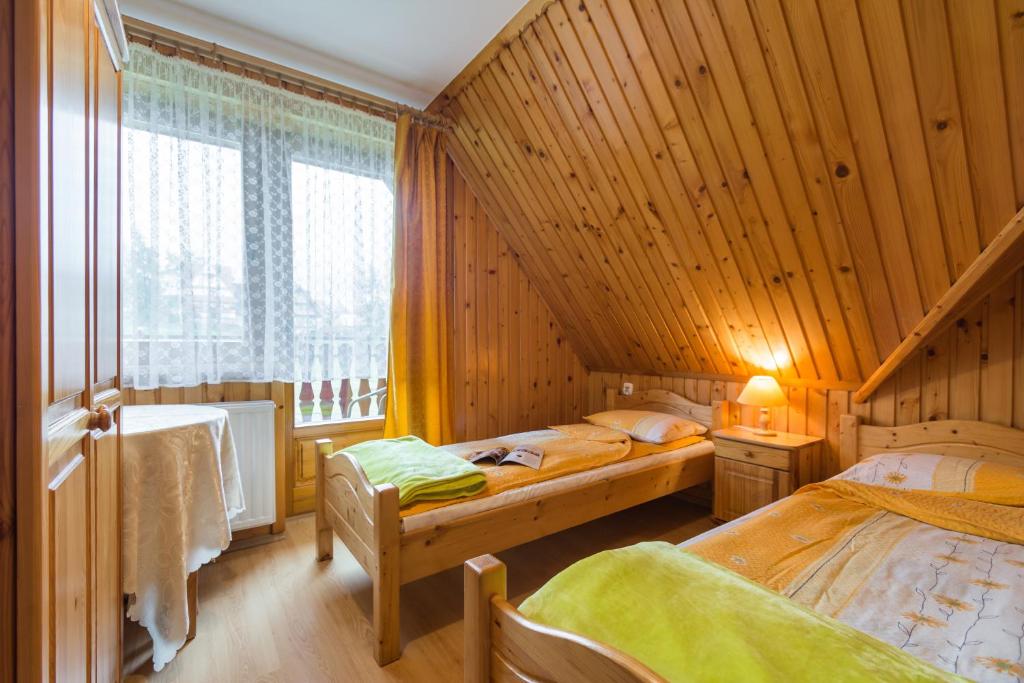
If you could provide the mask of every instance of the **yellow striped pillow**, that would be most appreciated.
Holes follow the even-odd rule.
[[[635,410],[610,410],[583,417],[589,423],[623,431],[629,434],[631,438],[641,441],[661,444],[692,436],[706,434],[707,428],[699,423],[669,414],[651,411]]]
[[[1015,493],[1017,497],[1024,488],[1024,467],[990,461],[927,453],[894,452],[876,454],[859,462],[849,469],[839,474],[836,478],[871,485],[897,489],[979,494],[990,496]]]

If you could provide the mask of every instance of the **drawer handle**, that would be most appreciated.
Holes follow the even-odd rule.
[[[744,450],[746,451],[743,451],[744,456],[751,459],[755,457],[755,455],[752,451],[748,450]]]

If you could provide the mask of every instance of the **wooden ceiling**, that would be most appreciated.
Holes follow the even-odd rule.
[[[1024,0],[563,0],[543,5],[519,33],[503,32],[501,42],[442,93],[432,106],[455,121],[450,152],[590,369],[739,376],[766,371],[793,383],[860,384],[899,344],[1024,202]]]

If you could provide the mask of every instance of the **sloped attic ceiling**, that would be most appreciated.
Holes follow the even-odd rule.
[[[657,373],[694,372],[726,376],[768,371],[792,382],[855,384],[868,377],[1024,202],[1024,0],[665,0],[561,0],[549,4],[470,79],[457,80],[434,104],[455,122],[451,152],[591,369]]]

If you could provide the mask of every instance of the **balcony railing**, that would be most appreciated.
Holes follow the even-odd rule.
[[[296,383],[295,395],[296,399],[295,413],[297,426],[340,421],[359,418],[384,416],[387,397],[386,378],[346,378],[338,380],[329,380]]]

